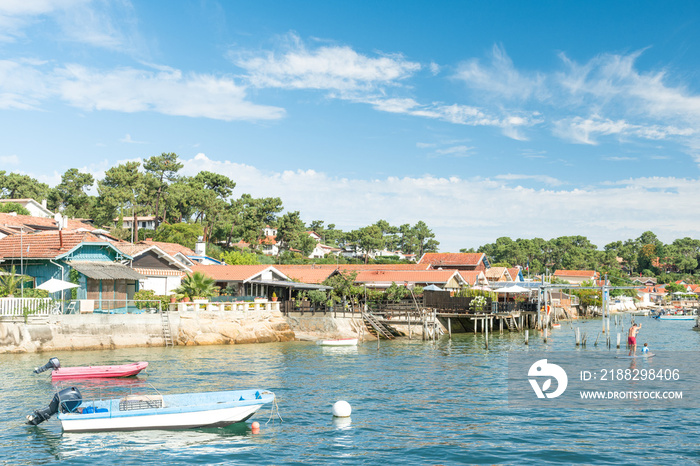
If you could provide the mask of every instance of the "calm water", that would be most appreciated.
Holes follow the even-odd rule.
[[[507,401],[507,352],[543,351],[575,351],[573,330],[565,325],[553,331],[547,344],[532,334],[529,348],[524,345],[522,334],[492,335],[490,351],[484,351],[482,336],[458,335],[431,343],[407,340],[391,342],[367,342],[357,348],[324,348],[305,342],[234,346],[132,349],[45,354],[1,355],[2,383],[0,434],[0,463],[5,464],[268,464],[511,464],[533,463],[658,464],[697,464],[700,460],[698,410],[678,409],[624,411],[607,409],[565,409],[554,412],[539,408],[509,408]],[[283,421],[268,422],[270,408],[265,407],[246,423],[221,429],[124,433],[63,434],[56,418],[36,427],[24,425],[24,417],[33,410],[47,405],[54,393],[48,374],[33,375],[32,368],[44,364],[50,356],[58,356],[64,366],[115,363],[143,360],[151,362],[147,373],[131,383],[146,380],[165,393],[243,388],[268,388],[276,393]],[[693,321],[667,322],[639,317],[644,326],[639,340],[649,342],[654,351],[700,350],[700,332],[692,331]],[[350,422],[333,421],[331,410],[334,401],[345,399],[354,407]],[[592,343],[601,328],[600,320],[577,324],[590,334],[588,348],[577,351],[616,352]],[[260,434],[252,434],[249,425],[254,420],[262,424]]]

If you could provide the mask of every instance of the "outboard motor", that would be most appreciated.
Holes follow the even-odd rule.
[[[54,396],[48,407],[36,410],[35,410],[33,414],[27,416],[27,424],[33,425],[37,425],[49,419],[52,415],[57,413],[59,410],[63,413],[75,411],[82,402],[82,397],[79,391],[76,387],[70,387],[57,392]]]
[[[34,368],[34,373],[41,373],[49,369],[56,370],[60,368],[60,363],[58,358],[53,357],[49,359],[48,363],[43,366]]]

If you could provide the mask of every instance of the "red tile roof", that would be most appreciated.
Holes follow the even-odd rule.
[[[331,268],[313,268],[305,266],[289,265],[275,265],[275,268],[283,273],[292,280],[297,280],[302,283],[316,284],[320,284],[334,273],[335,273],[335,269]]]
[[[157,241],[149,240],[145,240],[138,243],[138,244],[155,245],[157,246],[169,255],[174,256],[178,253],[180,253],[186,256],[194,256],[195,252],[191,249],[176,243],[161,242]]]
[[[209,265],[195,264],[189,268],[194,272],[201,272],[217,281],[244,281],[254,276],[271,267],[269,264],[247,265]]]
[[[53,259],[66,253],[82,243],[104,243],[106,242],[89,232],[83,232],[62,230],[64,231],[46,231],[27,234],[16,234],[0,239],[0,257],[7,259],[16,258],[23,258],[28,259],[32,258]]]
[[[0,213],[0,226],[11,227],[17,227],[24,226],[32,229],[45,230],[47,229],[56,230],[57,226],[55,220],[51,218],[38,217],[25,215],[15,215],[4,213]],[[67,230],[75,230],[79,229],[94,230],[95,228],[91,225],[78,220],[68,219],[67,224]]]
[[[445,284],[451,279],[453,275],[460,273],[455,270],[388,270],[384,271],[378,270],[373,271],[361,271],[355,279],[355,283],[389,283],[393,282],[400,286],[407,282],[411,284],[418,283]]]
[[[553,276],[560,276],[581,277],[598,277],[598,272],[590,270],[556,270]]]
[[[513,281],[516,281],[518,278],[520,270],[518,267],[514,267],[512,268],[508,268],[508,271],[511,277],[512,282]]]
[[[486,278],[482,271],[468,270],[458,270],[463,279],[471,286],[477,285],[480,277]]]
[[[484,253],[425,253],[419,261],[419,264],[429,264],[434,267],[445,266],[476,266],[484,259]]]

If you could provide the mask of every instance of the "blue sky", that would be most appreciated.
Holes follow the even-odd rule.
[[[238,183],[234,195],[281,196],[287,211],[299,210],[306,223],[319,219],[348,231],[384,219],[395,225],[424,221],[434,230],[444,252],[479,246],[502,236],[524,238],[584,235],[600,247],[612,241],[633,238],[650,229],[666,242],[687,236],[700,238],[699,194],[700,130],[699,4],[695,2],[550,2],[306,1],[302,2],[2,0],[0,10],[0,170],[25,173],[54,186],[69,167],[92,173],[99,179],[110,166],[175,151],[185,163],[185,175],[207,170],[226,174]]]

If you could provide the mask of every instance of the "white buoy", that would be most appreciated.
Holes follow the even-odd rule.
[[[335,403],[332,410],[333,416],[338,417],[350,417],[352,409],[349,403],[345,401],[341,400]]]

